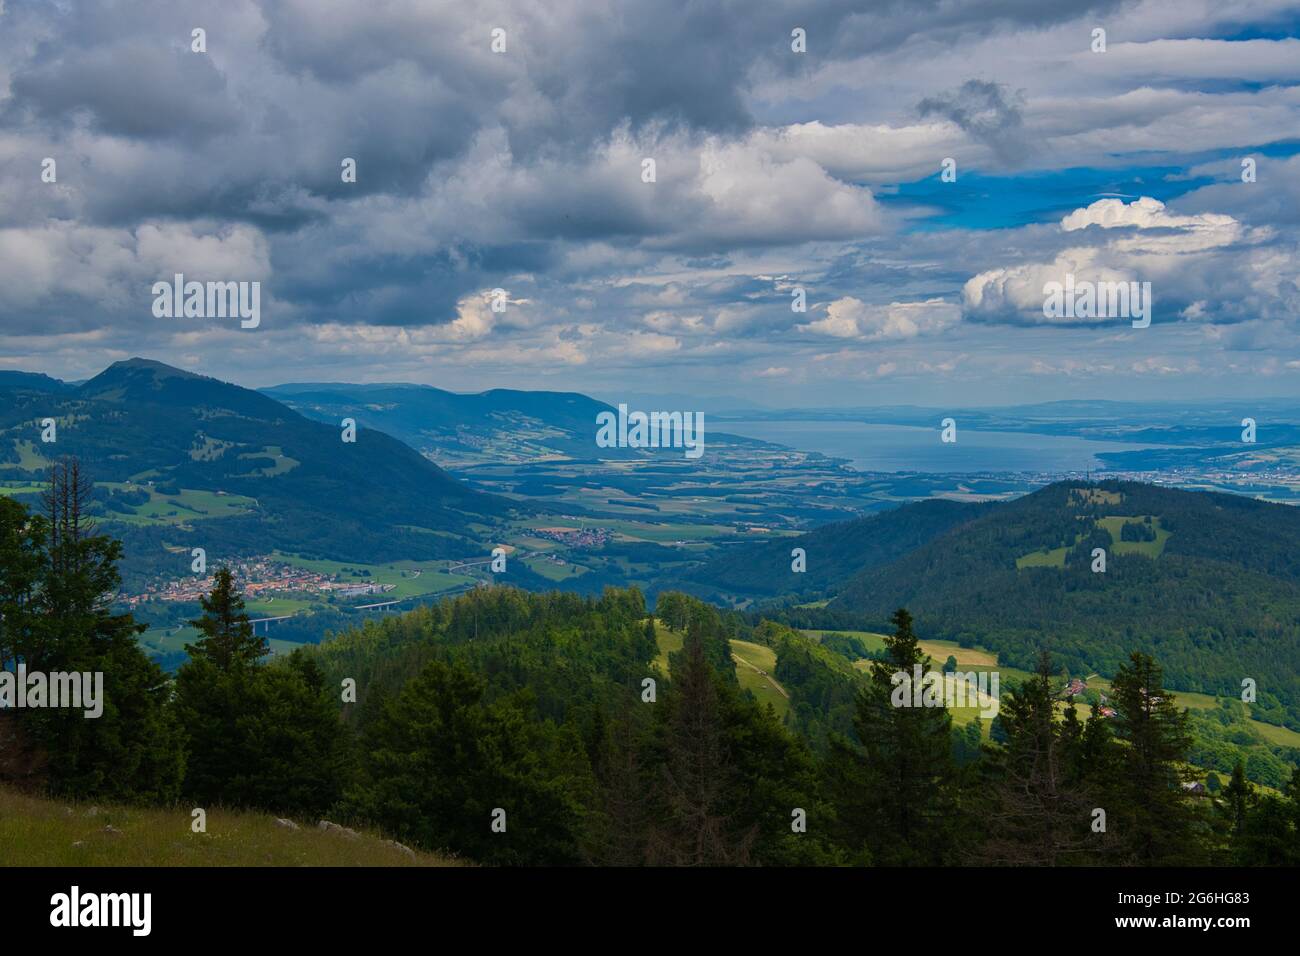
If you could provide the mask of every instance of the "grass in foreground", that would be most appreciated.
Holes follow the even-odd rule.
[[[0,786],[0,866],[452,866],[464,864],[448,856],[416,852],[413,856],[373,833],[363,832],[354,837],[317,829],[316,822],[298,821],[299,831],[278,825],[273,814],[208,808],[206,833],[191,832],[191,808],[157,809],[76,803],[23,793]]]

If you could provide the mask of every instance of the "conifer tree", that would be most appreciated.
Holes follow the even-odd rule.
[[[1163,675],[1160,667],[1148,654],[1133,652],[1128,663],[1120,667],[1112,683],[1116,715],[1113,719],[1115,737],[1126,745],[1119,749],[1114,793],[1121,826],[1119,836],[1135,862],[1144,865],[1185,865],[1201,861],[1201,844],[1194,836],[1196,822],[1182,783],[1190,778],[1185,769],[1191,742],[1187,713],[1176,706],[1174,695],[1162,687]]]
[[[1089,829],[1089,802],[1081,790],[1070,782],[1070,749],[1078,738],[1077,720],[1071,727],[1056,719],[1051,659],[1043,652],[1034,675],[1018,687],[1002,696],[1000,712],[1008,740],[998,753],[986,819],[991,833],[982,850],[983,861],[1000,864],[1049,866],[1078,861],[1080,855],[1101,850]]]
[[[113,614],[111,604],[121,582],[116,566],[121,554],[121,543],[97,533],[86,513],[94,485],[74,457],[55,462],[42,501],[46,514],[28,518],[7,508],[8,518],[0,526],[8,557],[0,557],[1,599],[16,607],[17,617],[5,623],[7,652],[24,661],[28,671],[87,674],[102,685],[99,717],[87,718],[84,709],[62,707],[27,710],[20,717],[48,758],[47,775],[51,790],[75,796],[126,800],[172,800],[177,795],[184,764],[182,741],[169,700],[170,690],[165,674],[139,647],[136,636],[145,629],[128,614]],[[20,577],[7,581],[11,568]]]
[[[667,721],[658,795],[663,814],[650,839],[651,862],[675,865],[737,865],[747,863],[755,832],[731,833],[726,813],[728,792],[735,782],[735,771],[727,751],[717,686],[699,634],[688,634],[682,653],[677,657]]]
[[[906,675],[905,687],[910,688],[916,664],[924,673],[933,670],[930,658],[922,651],[912,628],[912,616],[903,608],[893,614],[894,634],[886,639],[884,658],[872,662],[867,686],[859,698],[855,726],[861,745],[862,778],[858,806],[846,811],[860,813],[871,855],[879,865],[920,863],[934,865],[945,862],[951,855],[954,818],[953,771],[950,748],[951,718],[944,706],[913,706],[908,692],[909,706],[895,706],[896,674]]]
[[[47,536],[43,517],[29,513],[27,508],[11,498],[0,496],[0,669],[15,665],[18,660],[31,660],[38,618],[37,604],[43,573],[43,551]]]
[[[645,729],[639,715],[645,712],[635,694],[628,693],[623,699],[621,708],[609,722],[602,718],[596,722],[592,762],[597,788],[597,812],[593,814],[588,829],[587,856],[591,863],[604,866],[632,866],[646,863],[646,843],[650,820],[647,793],[651,782],[644,763]]]
[[[253,633],[242,597],[235,588],[230,568],[222,567],[215,573],[213,591],[199,599],[205,614],[189,623],[204,635],[193,644],[186,644],[186,650],[192,658],[206,660],[223,672],[255,663],[269,651],[266,641]]]
[[[239,806],[254,806],[285,813],[311,814],[323,811],[338,800],[347,782],[347,738],[337,708],[337,698],[328,693],[320,667],[299,649],[286,660],[261,667],[259,660],[269,651],[263,638],[255,637],[228,567],[216,572],[213,591],[201,601],[205,614],[193,623],[204,636],[187,648],[191,656],[176,675],[176,710],[188,732],[190,749],[183,788],[186,795],[199,801]]]
[[[1229,783],[1222,790],[1221,805],[1230,825],[1232,838],[1236,841],[1242,837],[1246,829],[1248,812],[1253,794],[1253,789],[1245,775],[1244,763],[1240,759],[1235,763]]]

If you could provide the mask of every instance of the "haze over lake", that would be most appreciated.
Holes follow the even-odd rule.
[[[846,421],[729,421],[716,425],[718,430],[849,460],[854,468],[862,471],[948,473],[981,472],[1068,472],[1094,470],[1103,467],[1097,453],[1138,450],[1153,446],[1122,442],[1100,441],[1086,438],[997,431],[979,431],[958,426],[956,443],[941,443],[938,421],[934,428]]]

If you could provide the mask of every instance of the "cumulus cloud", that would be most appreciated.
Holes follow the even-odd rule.
[[[1023,324],[1093,325],[1115,323],[1117,316],[1045,314],[1044,304],[1049,284],[1116,283],[1150,282],[1157,318],[1220,322],[1239,322],[1259,317],[1295,316],[1293,289],[1300,274],[1292,256],[1271,247],[1276,234],[1268,227],[1248,227],[1228,215],[1209,213],[1186,215],[1169,212],[1163,203],[1146,196],[1127,204],[1118,199],[1103,199],[1069,213],[1060,221],[1061,232],[1077,243],[1063,249],[1050,261],[1034,260],[985,270],[968,279],[963,288],[963,313],[974,320]]]
[[[109,320],[138,330],[153,322],[151,286],[156,281],[170,281],[177,271],[197,281],[263,281],[271,274],[266,238],[255,228],[240,224],[149,222],[130,230],[96,227],[65,221],[52,221],[33,227],[0,229],[0,307],[12,317],[4,323],[8,331],[50,331],[41,309],[52,307],[64,309],[69,330],[78,331]]]
[[[810,333],[844,339],[857,339],[869,341],[902,340],[943,331],[959,321],[961,314],[959,306],[941,299],[934,299],[918,302],[895,302],[882,305],[870,305],[850,296],[831,301],[825,308],[825,317],[799,326],[800,330]]]
[[[717,4],[490,0],[474,5],[338,0],[163,0],[71,5],[5,0],[0,22],[0,363],[80,376],[132,353],[207,363],[210,374],[348,377],[372,360],[385,378],[563,377],[566,386],[659,369],[709,388],[723,367],[738,385],[805,381],[840,400],[823,368],[852,381],[989,380],[991,372],[1069,368],[1069,375],[1122,374],[1106,329],[1051,324],[1041,316],[1042,285],[1073,269],[1079,276],[1150,278],[1160,321],[1179,330],[1159,367],[1187,370],[1196,351],[1269,357],[1295,346],[1300,163],[1287,144],[1300,114],[1295,38],[1281,37],[1271,10],[1137,0],[1002,2]],[[160,325],[149,313],[149,284],[173,274],[263,281],[264,324],[255,337],[201,320]],[[985,183],[1030,165],[1010,228],[986,228],[978,202]],[[1070,183],[1068,169],[1137,166],[1161,184],[1095,203],[1099,182]],[[1015,322],[1022,354],[1003,354],[987,334],[987,322]],[[1086,51],[1090,28],[1104,21],[1112,37],[1105,57]],[[958,158],[959,182],[939,184],[940,161]],[[510,293],[506,312],[493,312],[485,294],[498,286]],[[1259,182],[1241,184],[1239,160],[1257,158]],[[807,29],[808,53],[789,50],[791,25]],[[508,53],[491,52],[488,29],[506,27]],[[190,29],[208,30],[208,53],[190,52]],[[57,158],[58,182],[39,180],[42,158]],[[806,289],[808,313],[791,312],[791,288]],[[357,160],[357,182],[341,181],[343,158]],[[657,182],[641,180],[645,158],[656,160]],[[1241,368],[1203,355],[1199,369]]]

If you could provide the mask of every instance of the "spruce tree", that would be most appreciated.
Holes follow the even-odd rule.
[[[649,840],[651,862],[674,865],[734,865],[747,863],[755,832],[733,833],[726,812],[728,793],[735,784],[735,770],[727,750],[718,689],[699,633],[689,632],[673,673],[672,693],[666,709],[667,717],[663,741],[664,754],[657,794],[661,814]]]
[[[1253,795],[1253,789],[1246,777],[1243,762],[1239,759],[1235,763],[1229,783],[1222,791],[1221,802],[1222,810],[1229,823],[1231,836],[1234,841],[1239,841],[1245,833],[1248,813]]]
[[[7,652],[21,658],[29,671],[88,674],[102,683],[101,716],[89,719],[82,708],[52,708],[23,711],[20,717],[48,758],[47,775],[51,790],[75,796],[124,800],[171,800],[177,796],[184,763],[182,740],[170,702],[170,688],[165,674],[139,647],[136,636],[145,629],[128,614],[114,614],[110,605],[119,587],[120,542],[98,533],[86,514],[94,485],[74,457],[55,462],[43,500],[45,515],[25,521],[11,510],[0,530],[12,552],[5,562],[22,576],[16,581],[6,581],[3,600],[17,603],[16,631],[6,638]]]
[[[1089,828],[1091,802],[1077,783],[1071,783],[1070,755],[1079,733],[1077,721],[1070,725],[1056,719],[1052,668],[1049,656],[1043,652],[1033,677],[1002,697],[1000,712],[1008,740],[996,755],[985,816],[990,834],[980,853],[983,862],[1010,865],[1052,866],[1075,862],[1102,849]]]
[[[245,612],[243,598],[235,588],[230,568],[222,567],[215,574],[213,587],[209,595],[200,597],[200,601],[204,614],[189,623],[204,635],[193,644],[187,644],[185,648],[192,658],[206,660],[222,672],[254,664],[269,651],[264,638],[256,636]]]
[[[1118,752],[1116,786],[1113,792],[1118,804],[1110,817],[1119,821],[1119,836],[1134,861],[1142,865],[1185,865],[1202,861],[1201,845],[1196,836],[1196,819],[1181,784],[1190,778],[1185,769],[1192,741],[1186,711],[1177,708],[1174,695],[1164,688],[1161,667],[1148,655],[1135,651],[1114,677],[1113,688],[1116,715],[1113,719],[1114,736],[1125,745]]]
[[[602,718],[596,722],[591,763],[597,786],[597,810],[591,816],[587,827],[586,856],[590,863],[602,866],[633,866],[645,863],[647,858],[647,838],[650,822],[650,809],[647,793],[652,782],[644,763],[646,747],[645,708],[635,693],[630,692],[623,696],[621,708],[609,722]]]
[[[867,685],[858,700],[855,727],[861,746],[861,792],[852,811],[859,813],[872,858],[879,864],[942,864],[952,856],[954,831],[953,768],[950,749],[951,718],[944,706],[914,706],[910,690],[916,664],[923,674],[933,670],[931,659],[923,652],[913,631],[911,615],[903,608],[893,614],[894,634],[886,639],[884,658],[872,662]],[[907,706],[895,706],[895,688],[906,690]]]

